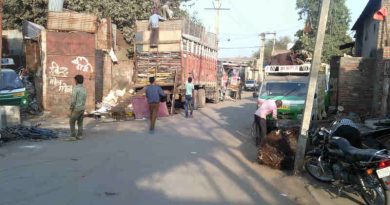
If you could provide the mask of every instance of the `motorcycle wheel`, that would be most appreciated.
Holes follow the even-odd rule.
[[[376,177],[373,176],[368,178],[364,179],[366,186],[367,184],[366,190],[368,191],[364,192],[360,193],[360,194],[366,203],[368,205],[388,205],[390,204],[389,199],[390,193],[384,189],[382,185]]]
[[[327,166],[327,162],[323,164],[324,171],[323,172],[319,164],[318,159],[314,157],[311,157],[307,159],[305,163],[305,168],[308,173],[314,178],[319,181],[324,182],[330,182],[334,179],[333,176],[330,166]]]

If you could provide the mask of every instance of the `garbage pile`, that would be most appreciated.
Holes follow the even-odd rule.
[[[92,113],[96,116],[109,115],[113,118],[117,120],[124,120],[130,118],[128,117],[133,117],[133,106],[131,103],[131,99],[135,94],[134,90],[130,88],[127,92],[126,89],[122,89],[124,90],[111,90],[109,94],[105,97],[103,98],[103,102],[96,105],[99,109]]]
[[[289,129],[273,131],[266,136],[266,138],[261,141],[258,152],[257,157],[257,161],[261,164],[266,165],[272,168],[282,170],[292,170],[294,165],[294,159],[297,147],[299,134],[299,128],[287,128]]]
[[[37,98],[37,95],[34,83],[32,78],[26,75],[22,76],[22,81],[28,93],[28,106],[26,111],[30,114],[35,115],[36,115],[42,112],[41,111]]]
[[[57,133],[51,130],[42,128],[38,128],[38,126],[29,127],[23,126],[17,126],[13,127],[1,129],[0,130],[0,141],[6,142],[16,140],[24,140],[28,139],[39,140],[48,140],[58,138],[58,137]]]

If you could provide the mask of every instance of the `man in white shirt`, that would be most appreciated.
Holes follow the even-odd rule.
[[[154,10],[152,16],[150,16],[149,21],[149,27],[151,30],[150,43],[150,47],[158,47],[159,35],[159,23],[160,19],[162,21],[166,20],[166,19],[162,17],[158,14],[157,10]]]
[[[188,117],[188,113],[189,107],[190,105],[190,117],[194,116],[193,115],[193,109],[194,105],[193,101],[194,91],[194,84],[192,82],[192,77],[190,77],[189,76],[188,81],[185,86],[186,91],[185,92],[185,115],[187,119]]]

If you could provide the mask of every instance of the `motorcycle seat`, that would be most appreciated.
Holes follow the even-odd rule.
[[[371,149],[360,149],[352,146],[349,141],[344,138],[334,138],[331,143],[333,146],[337,146],[342,152],[344,155],[345,159],[352,162],[363,161],[368,161],[372,159],[375,159],[375,155],[378,151],[379,150]]]

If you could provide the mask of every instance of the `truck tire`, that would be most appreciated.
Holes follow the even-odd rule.
[[[198,108],[204,108],[206,105],[206,93],[205,89],[199,89],[198,92]]]

